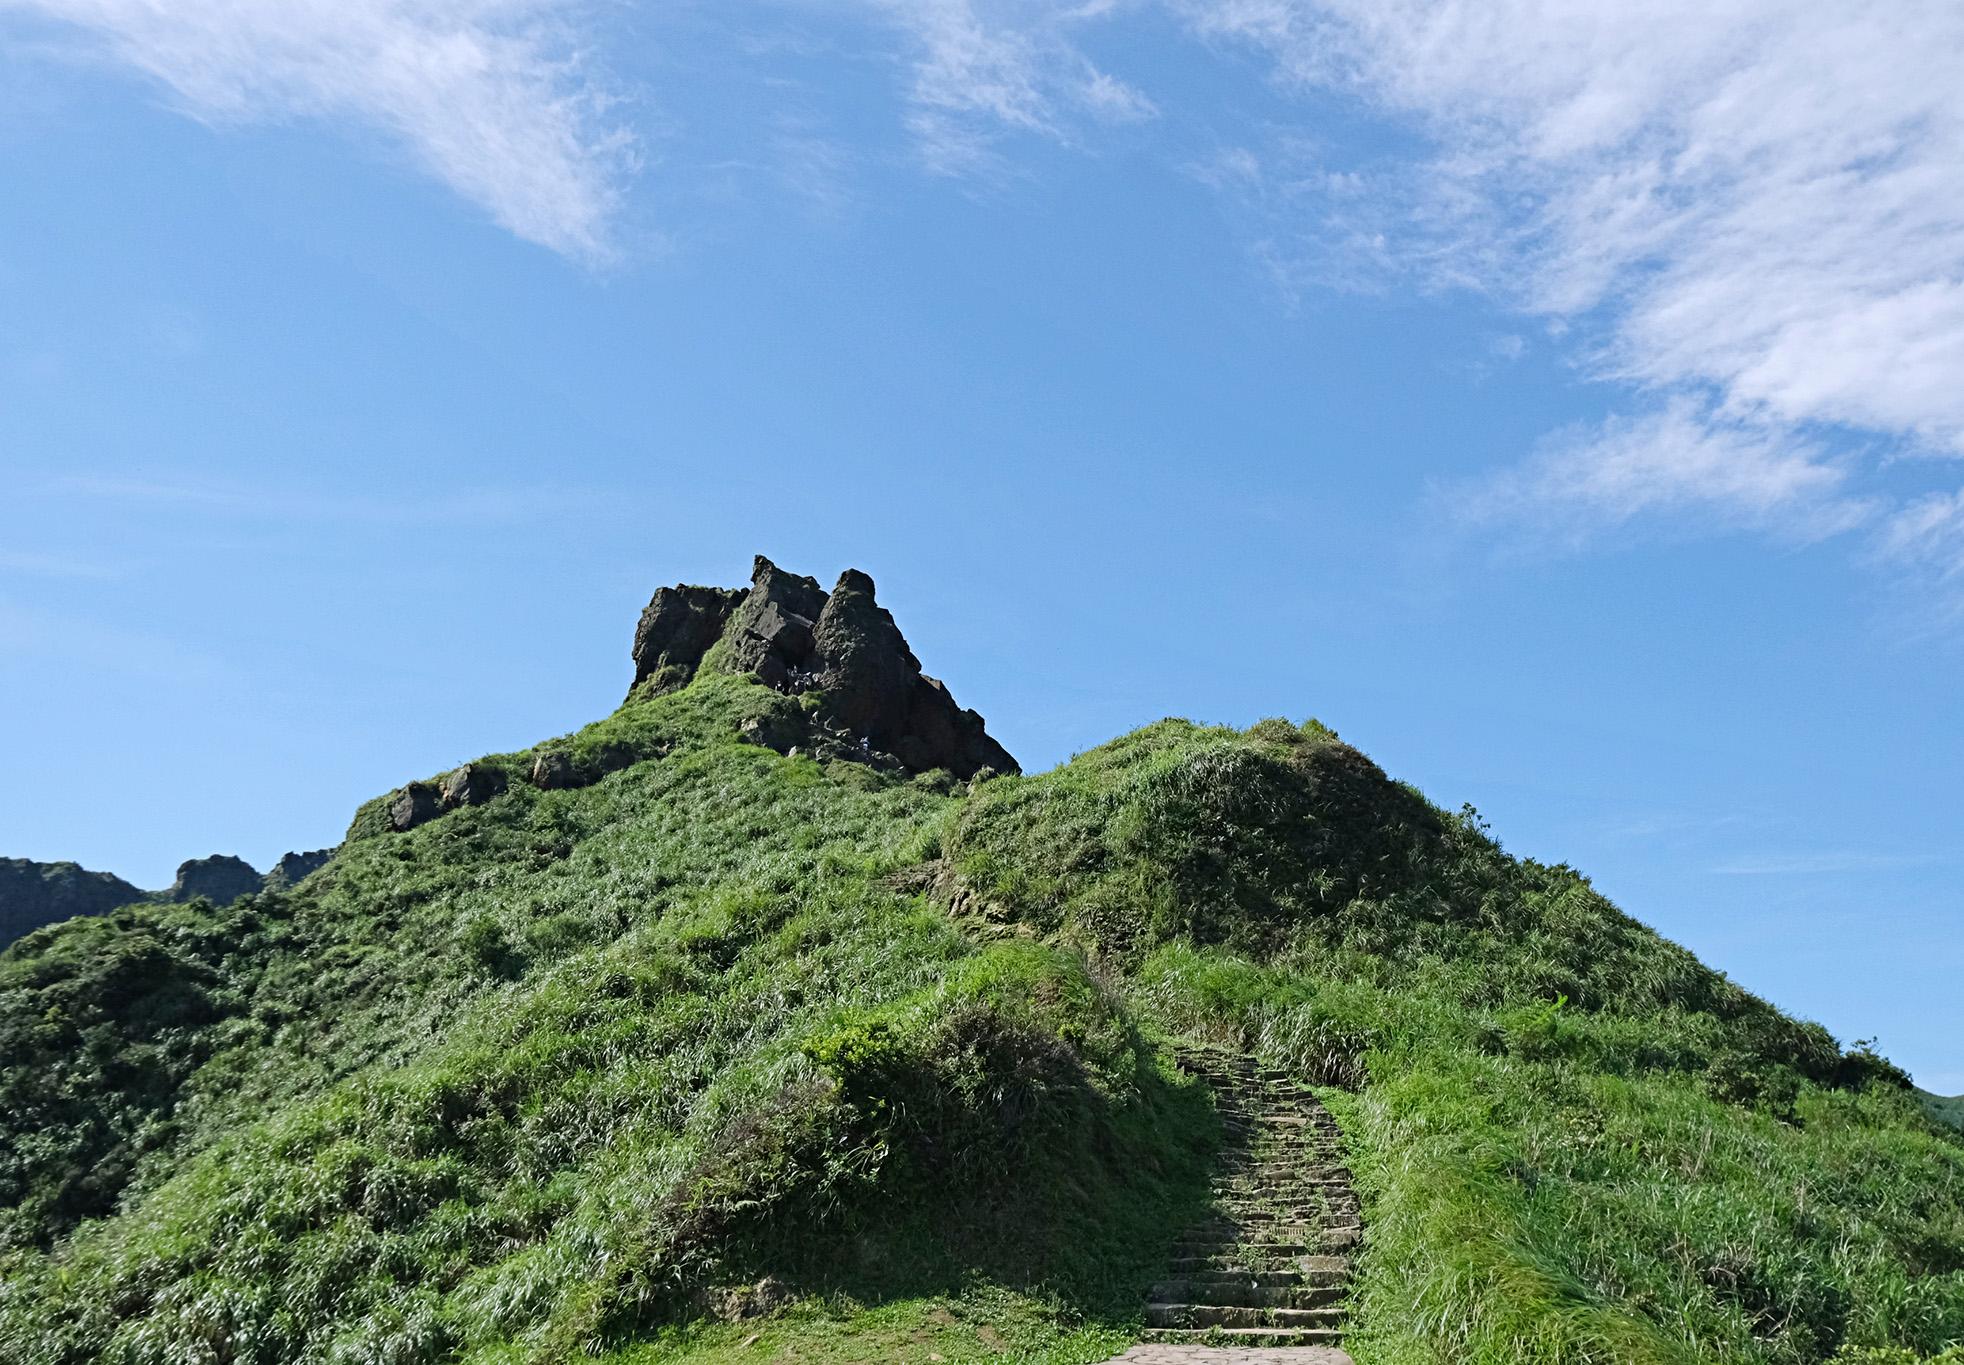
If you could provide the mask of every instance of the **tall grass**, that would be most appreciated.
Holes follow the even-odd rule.
[[[507,795],[396,835],[379,800],[360,810],[335,861],[296,888],[214,908],[145,906],[34,933],[0,961],[0,1362],[710,1361],[783,1348],[803,1358],[1102,1359],[1137,1330],[1141,1291],[1203,1199],[1214,1125],[1204,1094],[1167,1069],[1155,1040],[1181,1035],[1243,1046],[1320,1084],[1347,1130],[1370,1228],[1355,1291],[1356,1354],[1365,1362],[1885,1362],[1933,1355],[1964,1340],[1964,1142],[1928,1120],[1893,1067],[1767,1005],[1613,908],[1572,870],[1510,859],[1471,812],[1443,813],[1318,726],[1268,721],[1245,733],[1164,721],[1043,775],[960,786],[781,756],[738,742],[744,722],[792,703],[746,680],[712,675],[553,743],[585,785],[543,792],[521,780],[538,751],[487,758],[514,777]]]

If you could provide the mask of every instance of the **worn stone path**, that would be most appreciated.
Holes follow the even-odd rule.
[[[1179,1065],[1209,1082],[1226,1132],[1213,1209],[1176,1244],[1169,1278],[1152,1286],[1147,1307],[1147,1340],[1106,1365],[1350,1365],[1351,1357],[1339,1348],[1351,1254],[1361,1237],[1360,1206],[1341,1158],[1341,1132],[1308,1088],[1279,1071],[1262,1069],[1247,1056],[1214,1049],[1181,1050]]]
[[[1185,1344],[1144,1344],[1133,1348],[1107,1365],[1123,1362],[1127,1365],[1279,1365],[1355,1365],[1351,1357],[1340,1348],[1323,1346],[1273,1347],[1215,1347]]]

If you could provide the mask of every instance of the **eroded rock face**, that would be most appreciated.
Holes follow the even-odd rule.
[[[333,848],[302,852],[290,851],[282,856],[266,876],[264,883],[267,890],[284,889],[293,886],[327,863],[334,853]]]
[[[442,785],[440,802],[445,809],[482,804],[502,794],[507,788],[507,777],[503,771],[488,764],[474,762],[465,764],[447,775]]]
[[[682,687],[693,677],[705,653],[722,636],[732,612],[746,596],[742,589],[722,589],[683,585],[658,590],[643,613],[636,632],[633,654],[636,666],[635,688],[638,695],[653,696]]]
[[[206,858],[189,860],[180,865],[174,883],[166,894],[168,900],[179,904],[201,896],[220,906],[228,905],[242,896],[262,890],[263,878],[251,865],[239,858],[227,855],[214,855]]]
[[[398,792],[390,806],[391,825],[397,832],[405,832],[435,818],[442,810],[440,794],[435,784],[426,782],[412,782]]]
[[[748,593],[687,586],[660,589],[644,614],[635,641],[636,682],[630,697],[655,695],[692,678],[719,639],[719,664],[730,671],[755,674],[765,684],[790,695],[816,693],[815,722],[852,739],[866,758],[890,759],[918,773],[942,767],[965,779],[984,767],[1001,772],[1021,771],[1014,759],[987,733],[981,716],[958,705],[944,684],[925,675],[891,615],[877,603],[873,579],[858,570],[847,570],[828,595],[813,578],[786,572],[758,555]],[[795,737],[773,733],[767,747],[784,749]],[[710,620],[718,619],[720,634],[707,635]]]

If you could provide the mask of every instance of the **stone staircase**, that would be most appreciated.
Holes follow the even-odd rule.
[[[1225,1131],[1213,1210],[1177,1242],[1169,1275],[1149,1290],[1146,1342],[1119,1359],[1130,1362],[1241,1361],[1348,1362],[1339,1349],[1351,1255],[1361,1236],[1360,1206],[1342,1162],[1341,1131],[1308,1089],[1282,1072],[1263,1069],[1250,1057],[1217,1049],[1188,1047],[1176,1055],[1181,1068],[1209,1082]]]

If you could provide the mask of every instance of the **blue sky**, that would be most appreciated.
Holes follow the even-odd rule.
[[[754,551],[827,579],[849,564],[872,571],[920,656],[1033,768],[1169,713],[1228,722],[1316,715],[1443,804],[1475,803],[1510,849],[1579,866],[1622,905],[1784,1006],[1881,1045],[1933,1089],[1964,1092],[1957,675],[1964,649],[1964,94],[1964,14],[1916,3],[1862,19],[1749,0],[1733,5],[1141,0],[1046,5],[965,0],[800,0],[739,4],[0,0],[0,693],[11,779],[0,792],[0,853],[75,860],[159,886],[185,856],[331,845],[357,802],[415,775],[576,727],[619,701],[634,615],[660,583],[742,581]]]

